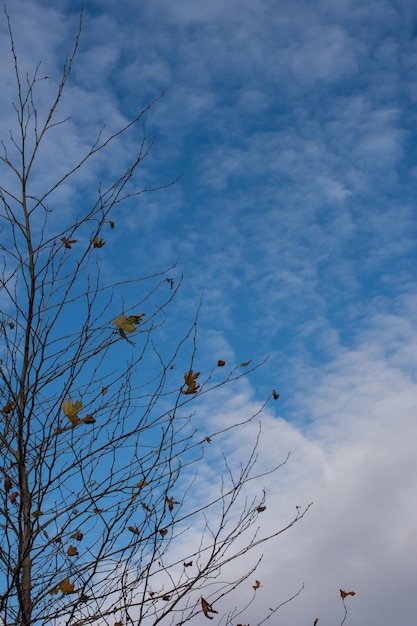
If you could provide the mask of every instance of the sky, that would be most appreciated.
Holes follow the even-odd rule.
[[[290,597],[304,584],[303,593],[273,617],[273,626],[300,626],[320,618],[319,626],[341,623],[344,614],[338,588],[357,592],[348,599],[348,625],[412,626],[417,610],[417,282],[416,278],[417,98],[417,6],[410,0],[227,0],[119,0],[86,0],[83,31],[78,57],[62,105],[63,117],[71,116],[58,138],[47,145],[38,175],[40,185],[83,152],[104,122],[110,132],[162,94],[146,116],[147,135],[156,141],[141,170],[139,183],[145,188],[180,181],[156,193],[145,194],[121,210],[113,237],[114,255],[107,271],[122,275],[127,264],[145,275],[177,264],[172,276],[184,275],[182,288],[172,308],[171,327],[179,333],[191,322],[202,297],[198,336],[200,366],[222,357],[228,363],[268,361],[225,395],[206,400],[204,414],[216,425],[254,413],[275,388],[281,395],[262,412],[261,468],[290,457],[278,474],[262,479],[267,495],[264,527],[270,530],[291,517],[296,507],[314,503],[304,519],[264,550],[257,607],[243,623],[253,623],[270,605]],[[77,26],[77,3],[64,1],[14,0],[9,5],[22,67],[30,70],[41,59],[45,99],[57,80]],[[135,136],[117,144],[110,160],[99,160],[77,179],[77,191],[69,184],[62,189],[62,203],[81,202],[90,185],[125,161]],[[13,88],[9,63],[1,63],[0,134],[8,133],[13,114],[9,99]],[[247,451],[256,423],[228,442],[230,456],[237,460]],[[0,54],[8,56],[4,19],[0,20]],[[207,481],[215,468],[207,466]]]

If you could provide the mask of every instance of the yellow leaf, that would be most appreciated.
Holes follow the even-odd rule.
[[[39,510],[32,512],[32,518],[33,516],[36,520],[37,519],[44,514],[43,513],[43,512]]]
[[[60,582],[58,586],[62,593],[65,594],[69,594],[74,592],[74,590],[75,584],[70,582],[68,575],[67,577],[63,579],[64,580]]]
[[[242,362],[240,365],[240,367],[247,367],[251,362],[251,360],[250,360],[246,362]]]
[[[218,614],[218,612],[212,608],[211,604],[206,600],[203,598],[201,598],[201,603],[203,612],[205,616],[209,619],[213,619],[214,618],[208,614],[210,613],[214,613]]]
[[[61,406],[65,416],[67,417],[74,426],[78,424],[81,420],[78,416],[78,412],[83,406],[82,401],[76,401],[74,404],[71,398],[68,398],[67,401],[63,402]]]
[[[194,372],[191,368],[189,371],[184,373],[184,380],[187,387],[183,392],[186,395],[195,394],[199,388],[199,386],[196,381],[200,374],[200,372]]]
[[[131,315],[127,317],[123,314],[119,315],[114,321],[114,324],[118,327],[120,331],[129,332],[133,332],[137,330],[136,327],[141,321],[142,317],[146,314],[143,313],[138,315]]]

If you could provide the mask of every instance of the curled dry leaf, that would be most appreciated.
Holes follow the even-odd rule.
[[[165,529],[160,529],[159,532],[162,537],[165,537],[167,535],[168,531],[168,529],[164,528]]]
[[[186,569],[186,567],[191,567],[193,565],[193,561],[188,561],[190,562],[184,562],[183,565]]]
[[[274,400],[278,400],[280,396],[280,394],[273,389],[272,391],[272,395]]]
[[[349,592],[343,591],[341,588],[340,590],[340,594],[343,601],[347,596],[353,596],[357,593],[356,592],[352,591],[347,591]]]
[[[12,482],[9,476],[6,475],[4,481],[4,486],[6,493],[8,493],[12,487]]]
[[[259,580],[255,580],[255,584],[253,585],[253,589],[256,590],[260,587],[261,587],[261,584]]]
[[[139,535],[139,531],[137,527],[132,526],[128,526],[128,530],[132,532],[134,534]]]
[[[10,501],[12,504],[16,504],[16,500],[19,492],[15,491],[11,493],[9,497]]]
[[[167,497],[166,499],[168,506],[169,511],[172,512],[175,504],[180,504],[179,502],[174,500],[175,499],[171,497]]]
[[[186,395],[195,394],[200,387],[196,382],[201,372],[194,372],[191,368],[189,371],[184,373],[184,378],[186,389],[182,391]]]
[[[76,547],[72,545],[71,544],[68,548],[67,552],[68,556],[78,556],[78,551]]]
[[[209,619],[213,619],[214,618],[208,614],[210,613],[214,613],[218,614],[218,611],[214,610],[209,602],[202,597],[201,600],[202,609],[205,616]]]
[[[9,400],[1,410],[1,412],[5,415],[7,415],[12,412],[15,406],[15,405],[14,401],[10,400]]]
[[[217,363],[218,367],[221,367],[225,366],[226,362],[224,360],[220,359],[219,359]]]
[[[93,424],[97,421],[96,420],[93,414],[88,414],[87,416],[80,420],[84,423],[87,424]]]
[[[108,387],[102,387],[101,394],[102,396],[106,395],[107,391],[108,391]]]
[[[257,508],[257,512],[260,513],[264,512],[266,510],[266,506],[260,506],[258,507]]]

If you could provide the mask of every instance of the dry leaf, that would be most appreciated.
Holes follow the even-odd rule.
[[[70,582],[68,575],[63,581],[60,582],[58,586],[59,588],[63,594],[69,594],[74,592],[74,590],[75,584]]]
[[[209,619],[213,619],[214,618],[209,615],[209,613],[214,613],[218,614],[218,612],[212,608],[211,604],[206,600],[202,597],[201,600],[202,609],[205,616]]]
[[[184,567],[189,567],[193,565],[193,561],[188,561],[190,562],[185,562],[183,563]]]
[[[181,504],[177,501],[176,501],[171,497],[167,497],[166,500],[168,504],[168,508],[170,512],[172,512],[175,504]]]
[[[168,529],[164,528],[165,529],[160,529],[159,532],[162,537],[165,537],[167,535],[168,531]]]
[[[169,601],[170,600],[170,596],[169,594],[165,594],[160,598],[165,601]]]
[[[272,395],[274,400],[278,400],[280,396],[281,395],[274,390],[272,390]]]
[[[260,506],[258,507],[257,508],[257,512],[260,513],[264,512],[266,510],[266,506]]]
[[[143,502],[141,502],[141,504],[143,508],[146,512],[151,512],[151,509]]]
[[[148,483],[145,479],[141,479],[136,485],[139,489],[148,485]]]
[[[93,241],[93,247],[96,248],[102,248],[105,244],[105,242],[103,238],[98,238],[100,237],[96,236]]]
[[[50,595],[56,595],[58,593],[59,589],[59,587],[57,586],[55,587],[53,587],[49,592]]]
[[[104,510],[105,509],[97,508],[97,507],[93,509],[93,511],[95,514],[99,514],[103,512]]]
[[[83,538],[83,533],[80,531],[78,530],[69,537],[72,538],[78,541],[81,541]]]
[[[114,229],[115,223],[114,221],[110,220],[109,222],[111,229]]]
[[[70,545],[67,551],[68,556],[78,556],[78,551],[76,547],[72,545]]]
[[[106,387],[102,387],[102,388],[101,392],[102,396],[106,395],[106,394],[108,390],[108,388]]]
[[[226,362],[223,360],[219,359],[217,363],[218,367],[222,367],[225,366]]]
[[[139,531],[137,527],[129,526],[128,525],[128,530],[129,530],[133,533],[137,535],[139,535]]]
[[[9,498],[12,504],[16,504],[16,500],[18,495],[18,492],[16,491],[10,494]]]
[[[88,424],[94,424],[96,421],[93,414],[89,414],[81,420],[83,423]]]
[[[122,626],[122,622],[120,621],[116,622],[115,622],[114,626]]]
[[[65,237],[62,237],[61,240],[63,243],[65,248],[70,249],[71,249],[72,245],[78,242],[76,241],[78,240],[70,240]]]
[[[246,367],[250,364],[252,360],[250,360],[246,362],[242,362],[240,365],[240,367]]]
[[[353,591],[346,592],[341,589],[340,590],[340,594],[343,601],[347,596],[353,596],[357,593]]]
[[[8,493],[12,487],[12,482],[9,476],[6,475],[4,481],[4,486],[6,493]]]
[[[14,401],[10,400],[6,403],[6,404],[1,410],[1,412],[5,415],[9,414],[13,410],[15,405]]]
[[[261,584],[259,580],[255,580],[255,584],[253,585],[253,589],[256,590],[261,586]]]
[[[200,374],[200,372],[194,372],[191,368],[188,372],[184,373],[184,380],[187,387],[183,392],[186,395],[195,394],[200,387],[196,381]]]

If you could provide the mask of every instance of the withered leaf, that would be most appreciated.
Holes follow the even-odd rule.
[[[107,391],[108,391],[108,387],[102,387],[102,388],[101,392],[102,396],[106,395]]]
[[[129,526],[128,525],[128,530],[137,535],[139,534],[139,531],[137,527]]]
[[[72,249],[71,248],[73,244],[77,243],[77,240],[72,240],[65,238],[67,237],[62,237],[61,240],[63,243],[65,248],[70,249]]]
[[[69,594],[74,592],[74,590],[75,584],[70,582],[70,580],[68,576],[67,576],[60,582],[58,586],[62,593],[65,594]]]
[[[261,584],[259,580],[255,580],[255,584],[253,585],[253,589],[256,590],[261,586]]]
[[[69,537],[78,541],[81,541],[83,538],[83,533],[79,530],[78,530]]]
[[[209,602],[202,597],[201,600],[202,609],[205,616],[209,619],[213,619],[214,618],[208,614],[210,613],[214,613],[218,614],[218,611],[214,610]]]
[[[195,394],[200,386],[196,381],[200,374],[200,372],[194,372],[191,368],[189,371],[184,373],[184,378],[186,389],[182,391],[186,395]]]
[[[65,415],[70,421],[73,426],[79,424],[81,420],[78,416],[78,411],[80,411],[83,406],[82,402],[80,400],[73,403],[72,399],[68,398],[66,401],[62,402],[61,407]]]
[[[165,594],[162,596],[162,600],[167,601],[171,600],[170,599],[170,595],[169,594]]]
[[[272,391],[272,395],[274,400],[278,400],[280,396],[280,394],[276,392],[277,391],[273,389]]]
[[[168,531],[168,529],[164,528],[165,529],[160,529],[159,532],[162,537],[165,537],[167,535]]]
[[[99,514],[103,512],[104,510],[105,509],[97,508],[97,507],[93,509],[93,511],[95,514]]]
[[[4,486],[6,493],[8,493],[12,487],[12,482],[9,476],[6,475],[4,481]]]
[[[13,411],[15,405],[14,401],[10,400],[6,403],[6,404],[1,410],[1,412],[5,415],[6,415]]]
[[[184,567],[189,567],[193,565],[193,561],[188,561],[190,562],[185,562],[183,563]]]
[[[242,362],[240,365],[240,367],[246,367],[250,364],[252,360],[248,360],[250,361]]]
[[[93,424],[97,421],[96,420],[93,414],[88,414],[87,416],[81,419],[82,422],[86,424]]]
[[[220,359],[219,359],[217,363],[218,367],[221,367],[225,366],[226,362],[224,360]]]
[[[109,222],[111,229],[114,229],[115,223],[114,221],[110,220],[109,221]]]
[[[67,552],[68,556],[78,556],[78,551],[76,547],[72,545],[71,544],[68,548]]]
[[[175,504],[181,504],[177,501],[175,501],[173,497],[167,497],[166,499],[168,506],[169,511],[172,512]]]
[[[357,593],[356,592],[352,591],[347,591],[349,592],[343,591],[341,588],[340,590],[340,594],[343,601],[347,596],[353,596]]]
[[[105,244],[105,240],[102,238],[98,238],[100,237],[96,236],[93,241],[93,247],[96,248],[102,248]]]
[[[146,512],[151,512],[151,509],[145,504],[147,503],[141,502],[141,504],[143,508]]]
[[[257,512],[260,513],[264,512],[266,510],[266,506],[260,506],[258,507],[257,508]]]
[[[136,485],[139,489],[148,485],[148,483],[145,479],[141,479]]]

